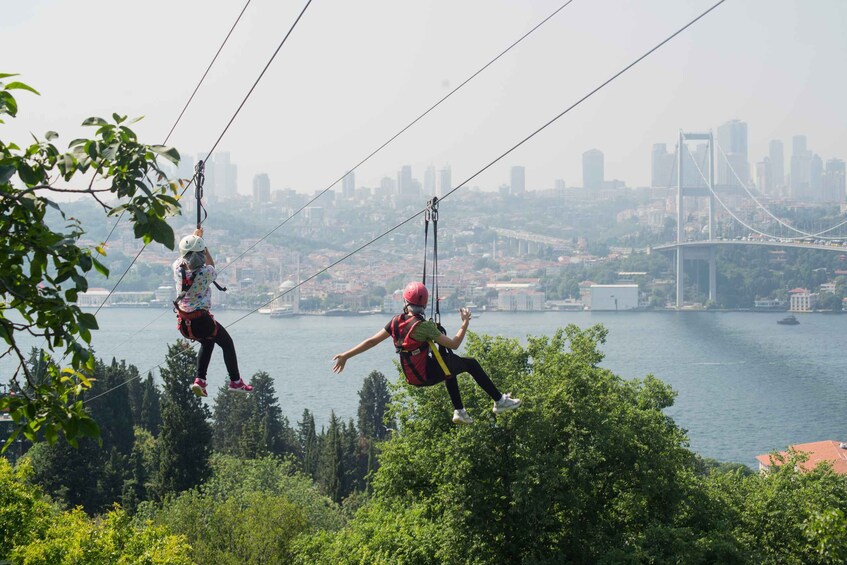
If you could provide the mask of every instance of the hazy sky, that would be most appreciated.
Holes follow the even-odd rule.
[[[473,182],[488,190],[507,182],[511,165],[525,165],[528,189],[553,187],[554,178],[581,185],[581,152],[594,147],[605,152],[606,176],[637,186],[650,182],[650,150],[654,142],[673,143],[680,127],[689,131],[713,128],[734,117],[748,122],[751,165],[765,155],[769,139],[782,138],[789,156],[791,135],[806,133],[809,147],[825,158],[847,158],[847,79],[847,0],[729,0],[710,15]],[[323,188],[565,1],[544,0],[315,0],[220,145],[239,166],[239,191],[249,193],[254,173],[268,172],[273,189],[290,187],[309,193]],[[89,115],[146,115],[136,129],[146,143],[161,143],[244,3],[240,0],[147,0],[143,3],[113,0],[1,0],[3,17],[0,21],[0,72],[17,72],[43,96],[19,95],[20,117],[0,127],[2,139],[28,141],[28,132],[59,131],[65,144],[81,132],[77,125]],[[460,182],[713,3],[709,0],[576,0],[528,39],[357,171],[357,185],[372,186],[407,163],[420,180],[425,166],[451,164],[454,183]],[[170,141],[173,146],[190,155],[207,152],[305,3],[301,1],[254,0]]]

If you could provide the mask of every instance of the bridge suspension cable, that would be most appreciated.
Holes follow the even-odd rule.
[[[495,164],[510,154],[539,133],[554,123],[666,44],[710,13],[727,0],[719,0],[717,2],[684,25],[579,99],[485,165],[444,195],[438,200],[442,201],[454,193]],[[284,296],[354,255],[426,212],[427,206],[412,215],[318,271],[292,287],[232,322],[229,326],[231,327],[270,304],[275,300]],[[86,404],[140,377],[140,372],[139,376],[131,378],[95,396],[85,400]],[[159,364],[144,372],[147,373],[163,364]]]
[[[714,141],[728,167],[737,181],[756,204],[760,208],[773,219],[780,224],[789,229],[806,237],[811,237],[825,239],[842,239],[839,237],[825,237],[823,235],[847,224],[847,219],[827,229],[817,233],[811,233],[804,231],[789,224],[774,214],[763,204],[758,199],[743,180],[739,176],[719,142]]]
[[[798,240],[802,237],[783,237],[777,236],[761,231],[750,225],[740,218],[725,204],[716,191],[712,189],[708,180],[687,144],[682,144],[686,146],[686,150],[691,160],[710,192],[721,206],[730,216],[747,229],[764,237],[772,239],[787,239]],[[679,225],[676,229],[680,229]],[[685,139],[684,133],[683,138]]]

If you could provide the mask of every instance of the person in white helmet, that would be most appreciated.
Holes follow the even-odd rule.
[[[173,271],[178,295],[174,303],[180,333],[186,338],[199,343],[200,349],[198,357],[196,378],[190,388],[196,396],[207,397],[207,386],[206,377],[209,364],[215,345],[219,345],[223,351],[224,360],[230,379],[227,390],[235,392],[252,392],[252,386],[246,384],[240,377],[235,349],[232,339],[224,327],[214,319],[211,313],[211,286],[217,277],[213,259],[202,237],[204,232],[202,228],[197,228],[193,234],[182,238],[179,244],[180,258],[173,263]]]
[[[333,372],[342,373],[348,359],[370,349],[391,336],[400,359],[400,365],[408,383],[414,386],[430,386],[444,382],[454,409],[452,421],[457,424],[470,424],[474,421],[466,412],[461,397],[456,377],[461,373],[468,372],[480,387],[494,400],[493,412],[497,414],[518,408],[522,401],[500,392],[476,359],[457,355],[451,351],[461,345],[471,318],[471,312],[465,308],[459,309],[462,323],[455,337],[447,337],[433,320],[424,320],[424,313],[429,297],[427,288],[421,282],[410,282],[404,289],[403,296],[405,305],[402,314],[396,316],[379,332],[347,351],[334,356]],[[448,349],[439,351],[436,344]]]

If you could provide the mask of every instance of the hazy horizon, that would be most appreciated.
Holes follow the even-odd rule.
[[[811,2],[728,1],[694,26],[471,183],[488,191],[508,182],[511,165],[525,166],[527,190],[550,188],[559,177],[570,186],[582,185],[581,153],[594,147],[604,152],[606,179],[622,179],[630,186],[649,186],[651,145],[666,142],[671,152],[678,130],[708,130],[736,117],[748,124],[750,168],[765,155],[770,139],[782,139],[788,160],[793,134],[807,135],[809,148],[824,158],[847,158],[843,103],[847,87],[841,65],[847,53],[847,3],[831,0]],[[330,183],[565,1],[518,3],[503,0],[412,4],[383,1],[359,3],[314,1],[219,146],[239,167],[239,193],[250,193],[253,174],[268,172],[273,189],[289,188],[310,194]],[[26,144],[30,132],[59,131],[61,146],[80,134],[79,122],[91,115],[124,114],[147,117],[135,127],[144,142],[161,143],[242,7],[244,2],[146,2],[144,11],[128,4],[93,0],[65,3],[49,0],[6,5],[0,43],[6,59],[1,72],[14,72],[42,93],[40,97],[19,91],[20,118],[8,120],[0,137]],[[577,0],[356,172],[357,185],[374,186],[407,163],[420,180],[427,165],[450,165],[456,185],[712,4],[711,0],[635,3],[618,0]],[[191,156],[208,151],[304,4],[254,0],[168,143]]]

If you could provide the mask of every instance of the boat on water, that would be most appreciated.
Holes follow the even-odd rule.
[[[797,325],[800,323],[796,318],[794,315],[790,315],[785,318],[778,320],[777,323],[783,325]]]
[[[277,318],[290,317],[294,315],[293,309],[289,308],[273,308],[269,313],[269,318]]]

